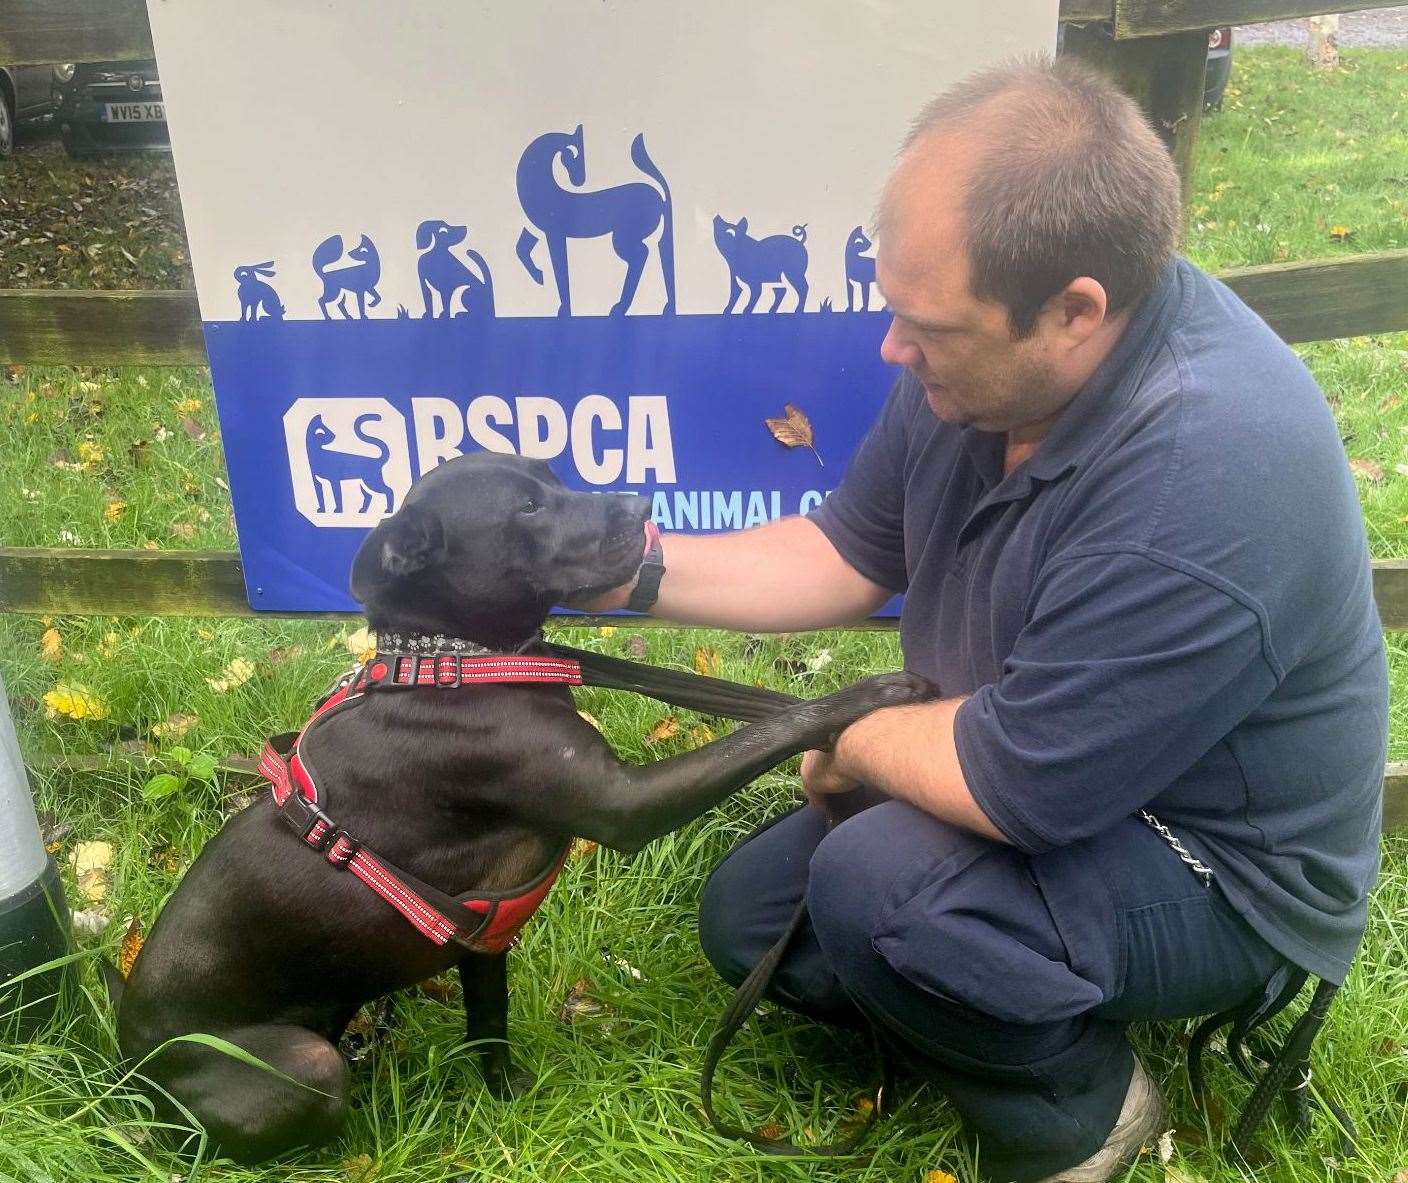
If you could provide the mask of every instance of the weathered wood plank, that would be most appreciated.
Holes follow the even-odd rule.
[[[207,362],[194,292],[182,291],[88,291],[0,289],[0,363],[118,365],[201,365]],[[1310,341],[1408,329],[1408,250],[1236,269],[1221,276],[1289,342]]]
[[[1066,23],[1100,21],[1112,21],[1114,16],[1114,0],[1060,0],[1059,13],[1059,22]]]
[[[1229,270],[1219,276],[1286,341],[1299,342],[1408,330],[1408,251],[1390,251],[1348,257]]]
[[[1398,4],[1401,0],[1115,0],[1114,34],[1120,38],[1137,38],[1188,30],[1203,30],[1218,26],[1247,24],[1330,13],[1374,9]]]
[[[1382,830],[1386,833],[1408,828],[1408,762],[1390,762],[1386,768],[1384,786],[1384,811]]]
[[[240,559],[234,551],[128,551],[64,548],[28,548],[0,547],[0,612],[59,615],[258,616],[337,620],[355,613],[254,612],[247,603]],[[1408,560],[1378,560],[1373,565],[1374,592],[1385,631],[1408,630]],[[621,618],[565,614],[555,619],[571,625],[621,624]],[[631,619],[631,627],[669,627],[666,623],[644,617]],[[869,627],[889,628],[897,622],[876,620]]]
[[[1123,90],[1137,101],[1171,151],[1183,182],[1185,206],[1191,193],[1195,145],[1202,115],[1207,48],[1206,35],[1199,31],[1175,33],[1164,37],[1122,41],[1113,39],[1104,25],[1070,25],[1065,30],[1062,53],[1083,60],[1113,78]]]
[[[39,364],[127,365],[206,365],[206,354],[195,293],[191,291],[117,291],[0,289],[0,361]]]
[[[0,5],[0,65],[14,65],[146,59],[154,57],[145,0],[4,0]]]

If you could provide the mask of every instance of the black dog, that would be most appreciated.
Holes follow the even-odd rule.
[[[365,1002],[459,966],[470,1041],[485,1041],[480,1060],[489,1086],[504,1093],[523,1082],[506,1045],[506,956],[470,953],[458,943],[433,944],[357,878],[303,846],[267,796],[239,813],[208,843],[158,919],[120,995],[117,1034],[128,1063],[150,1056],[140,1071],[198,1118],[220,1152],[247,1163],[335,1137],[347,1109],[349,1070],[335,1044]],[[508,890],[541,874],[574,835],[628,852],[684,824],[790,755],[834,742],[837,732],[873,709],[927,699],[934,690],[920,678],[899,674],[870,678],[831,696],[787,709],[697,749],[647,766],[624,765],[577,712],[565,685],[496,684],[369,693],[349,712],[329,714],[303,750],[341,827],[413,877],[444,892]],[[399,511],[372,530],[355,558],[350,587],[381,636],[449,634],[503,652],[547,653],[536,637],[550,607],[630,580],[640,560],[647,500],[569,492],[541,462],[481,453],[450,461],[416,483]],[[193,1033],[213,1035],[276,1069],[270,1073],[207,1043],[176,1038]],[[162,1115],[179,1121],[179,1112],[157,1093]]]

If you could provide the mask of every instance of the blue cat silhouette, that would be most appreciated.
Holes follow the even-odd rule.
[[[862,254],[874,244],[865,234],[862,227],[858,225],[852,231],[845,249],[845,263],[847,311],[854,311],[852,284],[860,288],[860,311],[868,311],[871,285],[875,282],[876,264],[874,257]]]
[[[355,293],[359,318],[366,318],[367,296],[371,296],[370,305],[374,308],[382,299],[376,289],[381,273],[380,257],[375,246],[365,233],[359,243],[345,252],[347,257],[357,261],[340,269],[331,266],[345,255],[341,235],[333,234],[317,246],[312,257],[312,266],[323,285],[323,293],[317,300],[324,319],[332,319],[327,305],[336,298],[336,306],[347,320],[352,318],[344,302],[347,292]]]
[[[468,227],[451,225],[439,219],[428,219],[419,225],[416,235],[416,246],[422,252],[418,261],[418,274],[424,302],[424,317],[450,318],[456,294],[462,292],[463,315],[493,317],[495,313],[493,281],[487,262],[481,254],[467,247],[464,252],[469,264],[452,253],[452,247],[464,241]],[[440,313],[434,311],[434,293],[440,296]]]
[[[359,482],[363,498],[358,513],[365,513],[369,507],[374,493],[385,497],[387,515],[394,510],[394,493],[384,479],[383,471],[390,454],[387,444],[382,440],[364,433],[364,424],[381,420],[381,415],[370,413],[356,417],[351,433],[359,440],[377,449],[379,455],[374,458],[335,450],[330,446],[335,440],[335,434],[326,424],[321,415],[314,415],[305,431],[305,448],[317,502],[317,513],[328,513],[322,485],[327,484],[331,494],[333,513],[343,513],[342,481],[350,479]]]
[[[657,247],[666,293],[665,314],[675,313],[672,201],[668,183],[645,149],[643,134],[637,134],[631,145],[631,159],[656,185],[636,181],[590,192],[580,189],[586,182],[583,133],[580,123],[572,133],[551,132],[539,136],[528,145],[519,161],[516,176],[517,193],[526,218],[538,229],[546,242],[559,298],[558,316],[571,316],[567,239],[611,235],[612,247],[627,266],[620,297],[610,311],[613,316],[625,315],[632,301],[650,253],[646,240],[664,221]],[[525,227],[517,243],[517,255],[534,283],[543,284],[544,274],[532,257],[539,238]],[[562,188],[553,169],[560,162],[573,188]]]
[[[253,321],[261,318],[281,320],[286,310],[272,286],[264,282],[262,278],[275,276],[273,260],[258,264],[241,266],[234,269],[233,276],[237,283],[237,293],[240,304],[240,321]]]
[[[759,240],[747,235],[747,217],[731,224],[716,214],[713,220],[714,242],[730,268],[730,296],[723,310],[726,314],[735,311],[734,306],[746,286],[751,289],[750,298],[740,312],[749,313],[755,307],[765,285],[777,285],[769,313],[775,313],[786,293],[785,280],[797,295],[794,313],[803,311],[808,290],[807,275],[806,225],[793,226],[791,237],[779,234]]]

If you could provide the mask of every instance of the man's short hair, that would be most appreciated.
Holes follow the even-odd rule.
[[[1134,102],[1111,81],[1078,61],[1040,57],[1012,60],[974,73],[929,102],[914,122],[902,151],[934,132],[953,131],[973,137],[975,155],[964,194],[965,243],[971,263],[971,294],[1004,304],[1015,337],[1028,336],[1044,303],[1078,276],[1091,276],[1103,285],[1111,314],[1133,308],[1154,289],[1177,244],[1182,210],[1180,181],[1169,152]]]

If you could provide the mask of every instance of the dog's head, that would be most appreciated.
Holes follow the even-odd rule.
[[[372,530],[354,557],[350,593],[363,604],[373,626],[448,633],[488,641],[518,641],[534,632],[552,606],[619,586],[632,578],[641,560],[650,505],[648,498],[575,492],[564,487],[544,461],[486,452],[458,457],[439,466],[414,483],[401,507]]]

